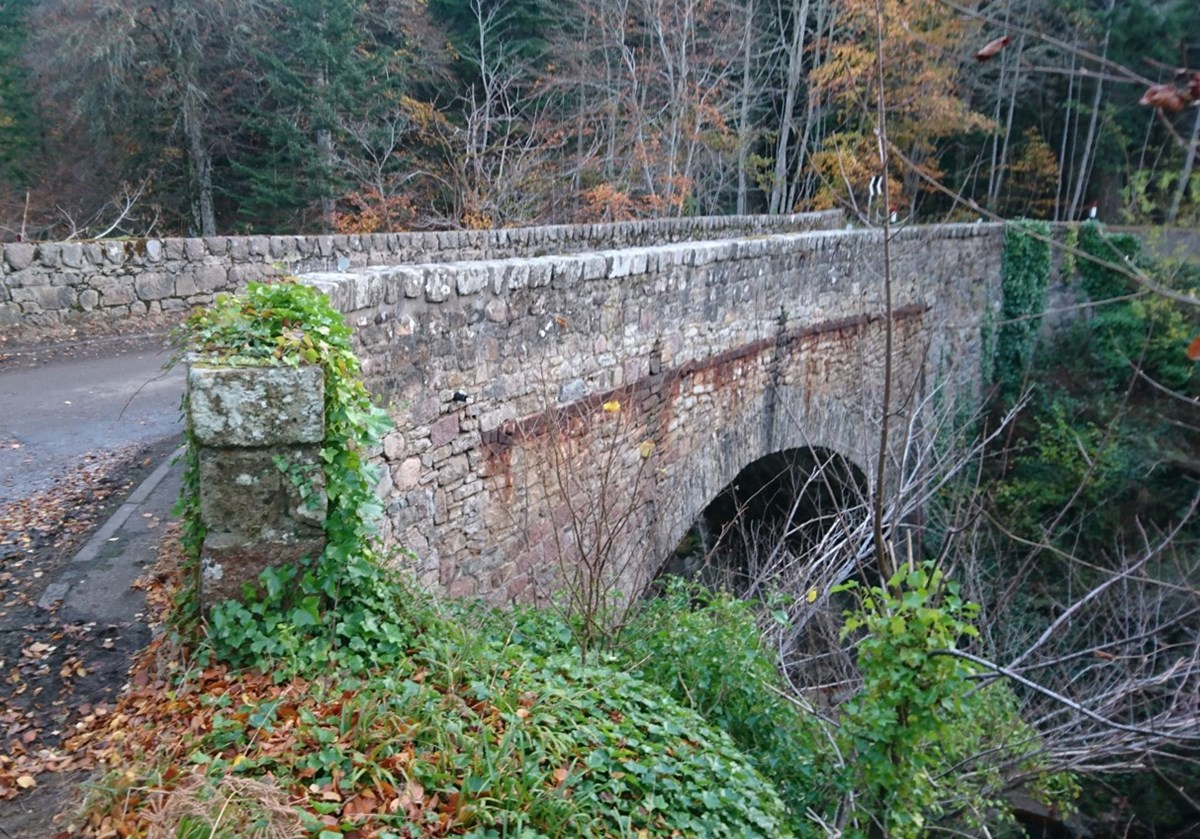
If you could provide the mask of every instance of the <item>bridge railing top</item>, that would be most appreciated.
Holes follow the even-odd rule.
[[[714,216],[495,229],[384,233],[353,235],[225,236],[197,238],[135,238],[89,241],[0,243],[0,276],[36,269],[65,272],[130,266],[158,270],[173,263],[228,261],[236,264],[277,261],[291,270],[305,271],[413,261],[439,261],[506,256],[527,256],[590,249],[605,243],[620,247],[748,234],[834,228],[844,223],[840,210],[775,216]]]
[[[340,311],[348,313],[385,305],[422,300],[427,303],[444,303],[455,297],[468,298],[489,290],[494,296],[528,287],[563,286],[600,279],[614,279],[660,271],[676,265],[702,266],[727,261],[825,252],[844,248],[876,251],[884,232],[877,228],[827,228],[664,243],[655,245],[618,247],[545,255],[420,262],[367,267],[336,271],[303,272],[299,279],[323,290]],[[891,234],[900,241],[957,239],[1000,235],[1005,225],[964,223],[896,228]]]

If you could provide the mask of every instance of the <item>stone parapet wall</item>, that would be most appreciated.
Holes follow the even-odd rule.
[[[649,246],[692,240],[833,228],[843,224],[840,212],[775,216],[731,216],[487,230],[332,236],[270,236],[111,240],[59,243],[13,243],[0,245],[0,346],[108,334],[153,331],[178,321],[189,308],[211,302],[215,293],[241,290],[249,281],[302,272],[344,270],[379,265],[540,256],[609,248]]]

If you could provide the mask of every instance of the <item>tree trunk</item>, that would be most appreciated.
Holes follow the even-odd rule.
[[[1020,64],[1025,38],[1023,31],[1013,54],[1013,73],[1002,142],[997,157],[994,148],[993,155],[993,170],[990,179],[988,206],[994,213],[998,210],[1000,195],[1003,187],[1005,170],[1009,154],[1012,128],[1017,98],[1020,86]]]
[[[806,101],[804,126],[800,141],[796,144],[794,174],[787,195],[787,207],[793,207],[800,203],[803,196],[812,196],[811,174],[807,184],[803,182],[803,168],[809,145],[813,137],[821,137],[823,132],[823,116],[818,113],[818,101],[815,97],[807,96]],[[812,67],[820,67],[824,59],[822,47],[835,25],[836,17],[828,3],[824,2],[818,5],[815,11],[816,23],[813,29],[813,52]]]
[[[315,133],[315,139],[319,162],[321,167],[321,192],[319,196],[322,234],[331,234],[334,229],[335,199],[330,193],[330,174],[333,168],[334,154],[332,130],[328,127],[318,127]],[[322,69],[317,75],[315,82],[318,98],[325,96],[328,83],[326,72]]]
[[[1075,54],[1071,52],[1071,73],[1068,77],[1068,87],[1066,101],[1066,105],[1063,109],[1064,117],[1062,140],[1059,155],[1054,208],[1054,221],[1062,221],[1062,200],[1064,192],[1069,187],[1064,182],[1064,174],[1067,170],[1067,162],[1068,140],[1071,135],[1071,117],[1073,109],[1069,107],[1072,100],[1074,89],[1074,80]]]
[[[793,36],[788,58],[788,74],[783,111],[781,115],[775,158],[769,209],[770,214],[782,213],[786,188],[789,135],[794,118],[796,101],[803,72],[803,54],[809,5],[809,0],[799,0],[793,3]]]
[[[199,228],[200,236],[216,236],[215,215],[213,201],[212,162],[206,144],[199,114],[199,93],[189,85],[184,90],[181,108],[183,128],[191,167],[191,200],[193,217]]]
[[[1200,143],[1200,107],[1197,107],[1196,113],[1181,175],[1166,217],[1166,223],[1171,226],[1176,223],[1180,206],[1188,188],[1196,158],[1197,148]]]
[[[748,0],[745,12],[746,17],[743,35],[743,57],[741,99],[739,113],[737,173],[737,214],[745,215],[747,211],[747,201],[748,185],[747,166],[751,136],[750,113],[751,83],[752,76],[751,63],[753,40],[753,23],[755,8],[755,0]]]
[[[1094,148],[1099,120],[1103,86],[1103,79],[1098,71],[1086,139],[1084,144],[1077,177],[1067,216],[1068,220],[1076,219],[1084,196],[1091,168],[1094,161]],[[1101,56],[1106,59],[1111,31],[1111,22],[1106,27],[1102,45]],[[1115,5],[1115,0],[1109,0],[1106,12],[1110,15]]]

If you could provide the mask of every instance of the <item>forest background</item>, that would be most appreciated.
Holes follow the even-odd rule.
[[[1200,108],[1145,107],[1146,92],[1200,66],[1193,0],[433,0],[0,0],[0,239],[332,231],[355,233],[843,207],[858,222],[970,220],[992,216],[1074,221],[1095,211],[1104,221],[1195,223],[1200,217],[1200,175],[1194,173]],[[819,537],[823,566],[802,550],[807,577],[789,593],[764,588],[784,576],[766,564],[746,588],[759,602],[783,604],[768,640],[785,679],[809,678],[772,694],[752,620],[738,612],[725,633],[688,630],[692,593],[649,609],[645,627],[684,626],[679,633],[619,639],[646,678],[668,686],[730,734],[789,795],[796,832],[848,826],[919,836],[926,818],[953,830],[995,819],[1000,796],[1041,786],[1047,800],[1071,803],[1119,836],[1191,830],[1195,822],[1198,619],[1196,373],[1185,350],[1197,335],[1195,270],[1141,263],[1135,241],[1085,225],[1068,233],[1061,274],[1077,280],[1091,315],[1063,330],[1055,353],[1030,364],[1051,263],[1048,226],[1013,228],[1005,253],[1005,308],[995,334],[996,433],[967,451],[923,451],[915,489],[893,501],[892,522],[921,521],[922,554],[965,576],[964,593],[983,605],[969,614],[921,569],[864,596],[861,613],[842,623],[819,575],[873,543],[859,531]],[[796,697],[819,696],[847,734],[777,737]],[[929,684],[960,686],[983,675],[958,663],[968,660],[1014,683],[1014,693],[954,690],[929,702]],[[221,774],[217,755],[259,740],[245,731],[195,748]],[[881,101],[887,107],[887,202],[879,197]],[[903,646],[917,650],[921,679],[889,670]],[[727,642],[748,639],[753,667],[730,668]],[[933,641],[891,618],[916,608]],[[969,652],[953,649],[971,622],[981,629]],[[926,493],[928,474],[948,475],[935,499]],[[259,642],[278,656],[279,633],[263,629]],[[699,676],[670,671],[671,662],[694,664]],[[493,796],[506,807],[523,808],[520,795]],[[318,768],[335,788],[337,760]],[[686,646],[699,639],[715,645],[703,656]],[[894,777],[926,777],[926,785],[896,785]],[[458,783],[430,770],[429,787]],[[1090,782],[1079,792],[1066,771]],[[876,710],[905,708],[896,720]]]
[[[868,218],[884,211],[869,190],[879,165],[867,88],[874,68],[874,3],[861,0],[227,0],[0,0],[0,240],[234,233],[362,232],[611,220],[668,215],[781,212],[841,206]],[[1200,213],[1200,177],[1193,170],[1200,109],[1169,112],[1137,104],[1148,84],[1170,82],[1176,68],[1200,65],[1191,0],[888,0],[882,41],[892,154],[890,196],[898,218],[930,221],[990,214],[1064,220],[1084,217],[1093,201],[1106,221],[1189,223]],[[975,59],[980,46],[1004,35],[1006,46],[987,62]]]

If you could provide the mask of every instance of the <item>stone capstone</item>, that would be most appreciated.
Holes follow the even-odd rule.
[[[320,443],[324,438],[324,394],[322,370],[317,366],[220,368],[193,362],[188,371],[188,408],[192,431],[200,445],[218,447],[241,446],[255,447],[282,444]]]

